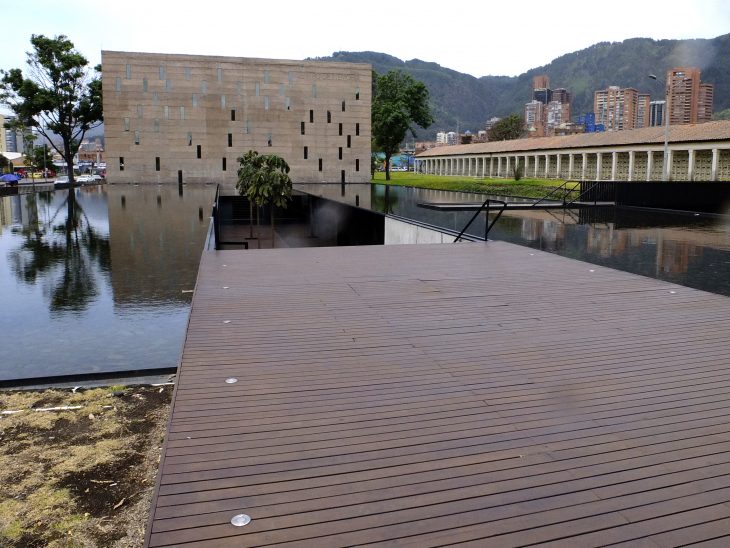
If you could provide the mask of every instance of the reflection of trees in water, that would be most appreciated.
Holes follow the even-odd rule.
[[[66,200],[54,211],[50,211],[51,193],[29,194],[26,199],[29,222],[15,232],[24,238],[19,248],[10,252],[8,257],[12,269],[18,280],[34,286],[40,278],[48,284],[45,292],[49,298],[49,307],[52,312],[75,311],[84,311],[99,293],[94,273],[97,268],[106,273],[110,268],[110,250],[108,237],[100,236],[95,230],[70,188]],[[43,223],[39,219],[39,201],[47,210]],[[65,208],[65,219],[62,213]]]
[[[373,210],[387,214],[393,213],[394,208],[398,203],[398,197],[396,193],[390,191],[390,185],[371,185],[371,206]]]

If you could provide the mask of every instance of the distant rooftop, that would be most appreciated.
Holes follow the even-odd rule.
[[[533,151],[538,150],[617,146],[643,144],[663,144],[665,130],[663,126],[618,131],[537,138],[529,138],[433,148],[418,154],[418,158],[473,154]],[[669,141],[674,143],[700,141],[730,141],[730,119],[703,123],[670,126]]]

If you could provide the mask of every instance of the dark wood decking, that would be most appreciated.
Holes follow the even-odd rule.
[[[215,252],[202,258],[148,537],[149,546],[346,546],[370,544],[423,547],[462,543],[473,546],[507,546],[546,543],[558,546],[674,546],[706,540],[708,546],[730,546],[730,299],[507,244],[469,244]],[[248,513],[253,521],[243,528],[230,525],[232,515]]]

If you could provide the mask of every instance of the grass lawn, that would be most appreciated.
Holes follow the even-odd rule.
[[[519,181],[507,179],[480,179],[467,177],[431,175],[408,172],[392,172],[389,184],[396,185],[441,190],[472,192],[506,196],[515,196],[535,198],[542,198],[553,189],[563,184],[562,180],[524,178]],[[377,172],[371,182],[385,184],[385,173]],[[579,183],[573,183],[574,188],[578,187]],[[563,194],[556,193],[555,197],[559,197]]]

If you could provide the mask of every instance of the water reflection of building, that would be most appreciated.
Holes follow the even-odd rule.
[[[163,305],[172,302],[189,302],[191,294],[182,292],[193,289],[197,273],[198,259],[203,250],[203,245],[209,224],[212,202],[215,190],[212,186],[185,186],[181,196],[177,186],[162,186],[154,188],[144,188],[128,185],[108,185],[108,201],[112,270],[111,275],[115,306]]]

